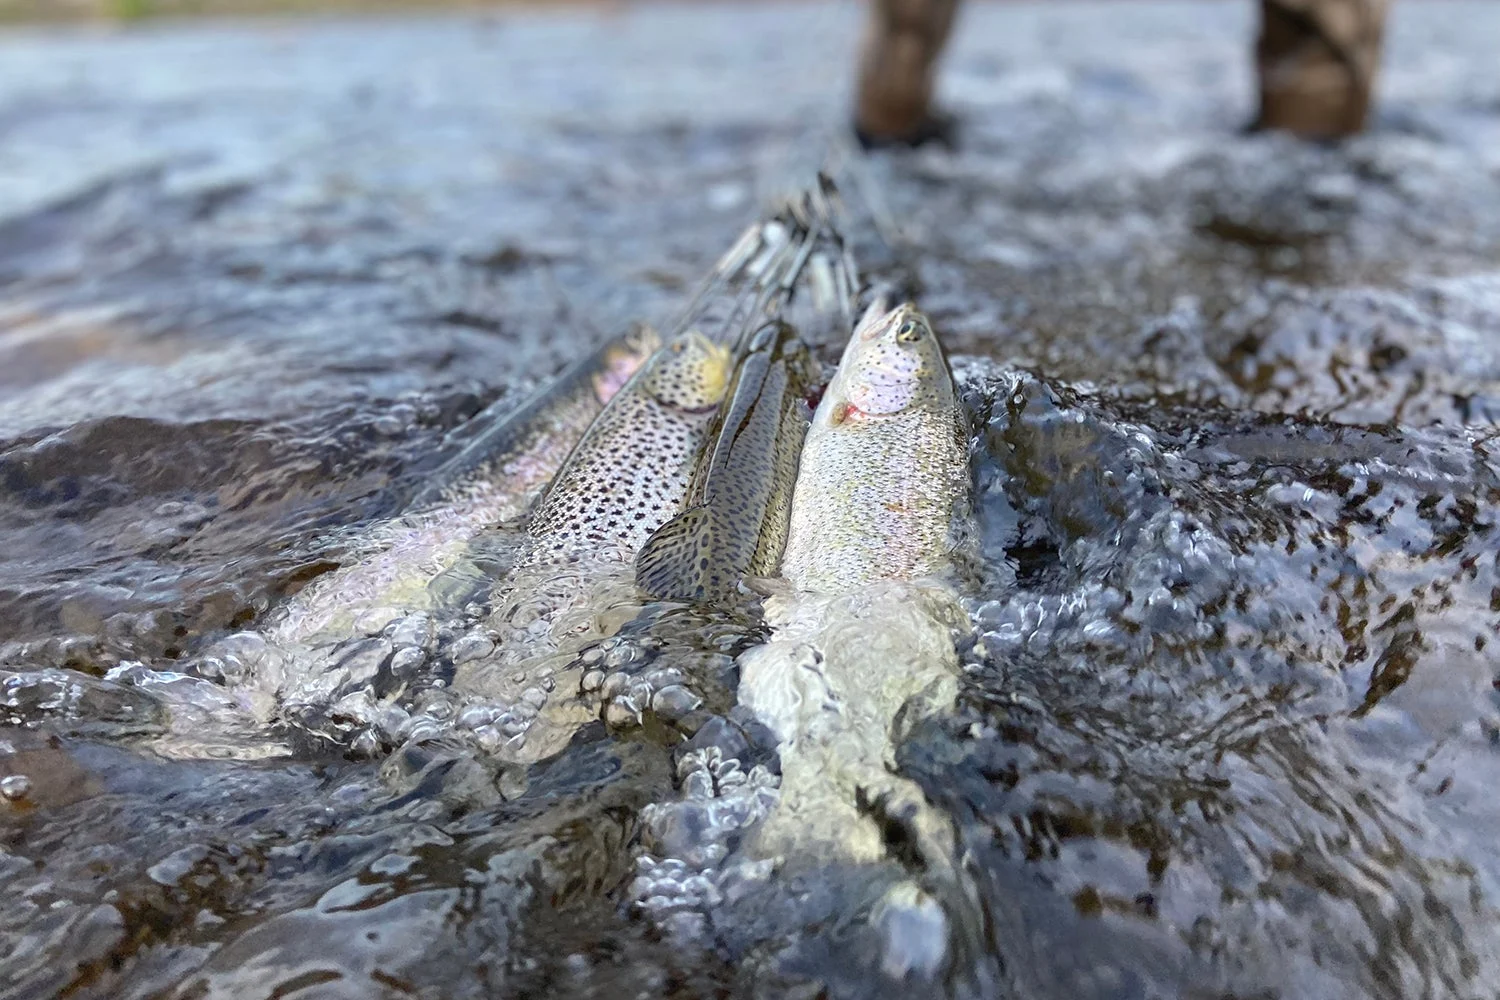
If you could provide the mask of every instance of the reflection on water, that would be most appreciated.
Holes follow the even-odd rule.
[[[886,976],[868,928],[897,920],[914,970],[933,954],[873,866],[828,864],[791,877],[702,879],[780,778],[773,740],[736,701],[738,656],[765,638],[753,607],[713,615],[628,601],[580,630],[551,678],[468,678],[499,637],[470,577],[509,566],[515,530],[485,532],[428,609],[398,608],[315,655],[276,659],[260,631],[289,596],[400,536],[407,502],[483,422],[629,320],[665,318],[743,224],[779,152],[826,121],[853,45],[854,9],[796,6],[218,28],[160,26],[120,36],[18,32],[0,42],[0,851],[0,997],[789,996],[910,996],[918,986]],[[964,898],[934,990],[952,995],[1487,997],[1500,974],[1497,639],[1500,349],[1500,80],[1490,68],[1496,14],[1483,5],[1397,5],[1377,129],[1338,149],[1231,132],[1250,109],[1246,11],[1233,4],[972,8],[946,84],[967,125],[962,152],[901,155],[870,167],[898,229],[896,256],[870,244],[867,264],[911,283],[952,352],[971,419],[985,568],[970,594],[952,708],[903,720],[893,764],[947,826]],[[552,713],[565,737],[538,754],[503,749]],[[885,840],[894,864],[910,863],[896,823]]]

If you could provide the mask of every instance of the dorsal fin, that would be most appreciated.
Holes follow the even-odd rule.
[[[715,556],[717,537],[712,511],[704,506],[694,506],[665,522],[645,543],[636,558],[636,584],[655,599],[700,602],[722,596],[736,581],[725,577],[721,563]]]

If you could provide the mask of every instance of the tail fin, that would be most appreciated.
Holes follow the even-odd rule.
[[[695,506],[687,509],[662,525],[648,540],[636,557],[636,583],[640,588],[658,599],[700,602],[717,599],[731,591],[738,581],[738,574],[718,558],[718,534],[713,513],[708,506]]]
[[[733,344],[740,353],[755,330],[768,320],[781,318],[789,305],[798,300],[799,285],[805,282],[813,308],[821,313],[835,312],[848,329],[860,287],[858,269],[842,235],[844,211],[835,184],[826,174],[819,174],[813,185],[779,199],[772,214],[747,228],[705,279],[667,333],[669,337],[695,327],[721,343]]]

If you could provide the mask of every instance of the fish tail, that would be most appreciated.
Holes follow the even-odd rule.
[[[691,507],[669,520],[650,537],[638,554],[636,561],[636,584],[655,599],[700,602],[716,599],[731,591],[738,581],[732,570],[725,571],[731,564],[721,557],[723,531],[713,510],[706,505]]]
[[[696,328],[742,352],[755,331],[768,320],[779,319],[793,302],[801,301],[804,286],[813,309],[823,314],[834,314],[848,326],[860,288],[859,272],[843,235],[843,210],[836,186],[827,174],[820,173],[814,183],[779,199],[774,212],[748,227],[700,285],[673,329],[674,334]]]

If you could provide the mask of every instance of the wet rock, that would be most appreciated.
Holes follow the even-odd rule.
[[[651,709],[666,721],[678,721],[703,704],[702,699],[683,685],[675,684],[662,688],[651,695]]]
[[[148,877],[159,884],[166,886],[175,886],[193,872],[195,868],[209,857],[209,848],[205,845],[193,845],[177,850],[152,866],[147,871]]]
[[[12,802],[16,802],[24,799],[32,792],[32,781],[26,774],[11,774],[0,778],[0,797]]]
[[[454,642],[449,655],[454,665],[470,662],[484,658],[492,654],[495,647],[493,640],[484,635],[470,634]]]
[[[436,632],[431,616],[419,614],[405,617],[393,623],[388,636],[393,646],[400,648],[408,647],[425,650],[430,647]]]
[[[739,758],[750,750],[749,742],[738,728],[729,720],[718,715],[707,720],[679,751],[679,768],[686,753],[696,750],[706,750],[712,746],[723,758]]]
[[[622,696],[610,701],[604,708],[604,720],[610,726],[617,729],[626,728],[639,725],[642,720],[640,708],[627,698]]]
[[[417,646],[405,646],[396,650],[392,656],[389,666],[391,675],[401,681],[409,681],[416,677],[427,659],[427,653],[425,649]]]

